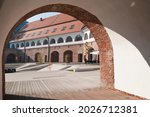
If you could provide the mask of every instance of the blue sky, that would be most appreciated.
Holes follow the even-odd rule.
[[[40,18],[45,18],[59,14],[61,13],[55,12],[45,12],[47,13],[42,13],[34,16],[26,20],[29,22],[32,22],[38,20],[40,20]]]

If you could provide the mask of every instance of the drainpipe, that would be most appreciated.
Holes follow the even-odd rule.
[[[26,58],[26,48],[25,41],[23,41],[24,43],[24,63],[27,61],[25,60]]]

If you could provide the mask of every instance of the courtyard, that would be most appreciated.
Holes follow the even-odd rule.
[[[100,73],[98,67],[98,65],[83,65],[85,64],[79,65],[70,65],[70,67],[63,66],[63,68],[61,64],[57,64],[54,66],[53,64],[53,67],[52,71],[49,71],[44,68],[43,70],[33,70],[32,68],[32,71],[28,70],[23,71],[19,71],[15,73],[7,73],[5,74],[6,78],[6,84],[5,88],[6,94],[5,99],[14,99],[12,100],[19,99],[58,99],[60,100],[81,99],[85,100],[90,99],[98,100],[103,99],[109,100],[110,99],[115,100],[119,99],[120,100],[135,99],[139,99],[141,98],[135,96],[124,93],[117,90],[112,89],[108,89],[102,88],[103,85],[100,80]],[[54,69],[54,67],[60,68],[62,69]]]

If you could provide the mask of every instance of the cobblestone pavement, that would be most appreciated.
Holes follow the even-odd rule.
[[[97,100],[101,99],[105,100],[121,100],[140,99],[138,97],[130,95],[127,94],[116,90],[106,89],[102,88],[101,86],[99,70],[96,71],[80,72],[63,71],[43,72],[33,72],[35,71],[29,72],[21,72],[10,74],[6,74],[6,99],[64,99],[86,99],[84,100],[89,99]]]

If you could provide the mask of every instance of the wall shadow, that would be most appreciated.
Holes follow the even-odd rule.
[[[5,100],[57,100],[55,99],[49,99],[37,97],[24,96],[16,95],[9,94],[5,94],[4,99]]]

